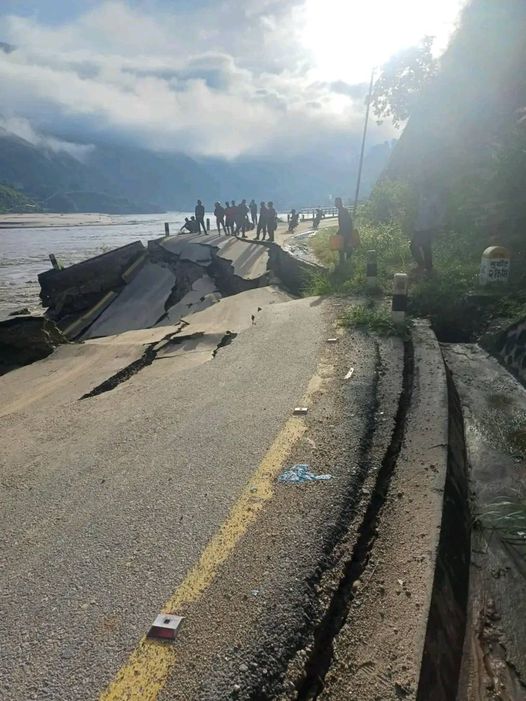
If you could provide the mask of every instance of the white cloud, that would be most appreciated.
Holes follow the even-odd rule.
[[[57,152],[65,152],[81,161],[84,160],[89,153],[94,147],[89,144],[80,144],[66,141],[47,135],[41,133],[34,129],[29,120],[22,117],[7,117],[0,115],[0,128],[25,140],[39,147],[48,149]]]
[[[146,12],[121,0],[105,0],[67,24],[51,26],[41,24],[33,17],[5,17],[6,40],[18,48],[9,54],[0,51],[0,78],[4,105],[8,105],[11,113],[56,128],[81,121],[88,141],[93,133],[112,132],[154,149],[184,151],[191,154],[235,157],[244,154],[263,154],[275,151],[294,153],[319,140],[320,132],[340,136],[359,133],[363,110],[363,98],[351,90],[333,89],[331,81],[317,79],[309,50],[302,42],[303,0],[219,0],[192,10],[176,12],[154,2]]]

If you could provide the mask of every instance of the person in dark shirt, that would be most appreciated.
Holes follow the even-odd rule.
[[[247,215],[249,210],[246,204],[246,200],[244,198],[237,209],[236,224],[236,232],[237,236],[241,231],[242,238],[246,238],[246,231],[247,227],[246,225]]]
[[[191,216],[190,222],[192,233],[199,233],[199,225],[195,217],[196,216]]]
[[[351,215],[348,209],[344,207],[341,198],[337,197],[335,200],[335,205],[338,210],[338,234],[343,238],[343,244],[339,251],[340,265],[344,264],[352,250],[352,240],[353,224]]]
[[[299,215],[294,208],[293,210],[292,208],[289,218],[288,232],[293,232],[296,227],[297,227],[299,220]]]
[[[204,220],[205,213],[205,209],[202,203],[199,199],[195,208],[195,216],[198,228],[198,233],[200,233],[201,226],[205,235],[207,232]]]
[[[314,229],[318,229],[320,223],[323,216],[323,214],[322,210],[318,208],[315,215],[313,219],[313,227]]]
[[[260,240],[260,234],[262,234],[261,240],[265,240],[267,232],[267,218],[268,214],[265,202],[260,202],[259,220],[257,226],[256,240]]]
[[[230,204],[230,208],[232,215],[232,235],[237,235],[237,224],[239,217],[239,207],[234,199]]]
[[[225,226],[227,235],[233,235],[233,214],[231,206],[229,201],[225,201]]]
[[[274,237],[275,231],[277,227],[277,213],[273,206],[273,202],[269,201],[267,204],[267,227],[268,237],[270,241],[274,241]]]
[[[232,199],[230,207],[231,221],[231,227],[232,235],[236,235],[236,228],[238,216],[238,206],[237,206],[235,201],[233,200]]]
[[[193,224],[192,223],[188,217],[185,217],[185,224],[181,227],[179,231],[182,232],[189,232],[189,233],[193,232],[194,228]]]
[[[214,214],[216,218],[216,224],[218,233],[221,233],[221,226],[225,234],[227,233],[225,226],[225,210],[220,203],[221,202],[216,202],[215,205]]]
[[[252,199],[249,205],[250,212],[251,216],[251,220],[254,227],[256,227],[258,222],[257,221],[257,205],[254,199]]]

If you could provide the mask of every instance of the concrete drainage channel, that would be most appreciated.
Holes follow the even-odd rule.
[[[447,370],[449,409],[448,434],[448,460],[441,531],[436,570],[417,697],[421,701],[438,701],[456,698],[462,658],[465,631],[469,581],[470,557],[471,517],[469,506],[468,474],[461,404],[449,370]]]

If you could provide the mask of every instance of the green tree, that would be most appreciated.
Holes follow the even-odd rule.
[[[433,41],[432,37],[427,36],[422,40],[421,45],[409,48],[399,53],[389,60],[382,68],[380,76],[375,83],[371,99],[371,107],[379,125],[386,119],[391,119],[395,127],[399,128],[409,117],[426,87],[437,72],[437,61],[432,57],[431,49]]]
[[[376,224],[394,224],[400,227],[401,231],[407,235],[411,230],[416,211],[416,193],[409,183],[397,180],[382,178],[377,183],[371,194],[369,199],[363,210],[363,214],[369,223]]]

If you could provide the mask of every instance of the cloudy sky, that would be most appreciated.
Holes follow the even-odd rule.
[[[372,69],[403,48],[415,44],[425,35],[435,36],[436,52],[443,50],[454,28],[463,0],[195,0],[0,0],[0,40],[15,49],[0,52],[1,125],[36,141],[41,133],[86,144],[108,137],[132,142],[153,149],[232,158],[242,155],[294,154],[310,149],[329,137],[348,139],[361,131],[364,92]],[[373,127],[373,141],[391,135]]]

